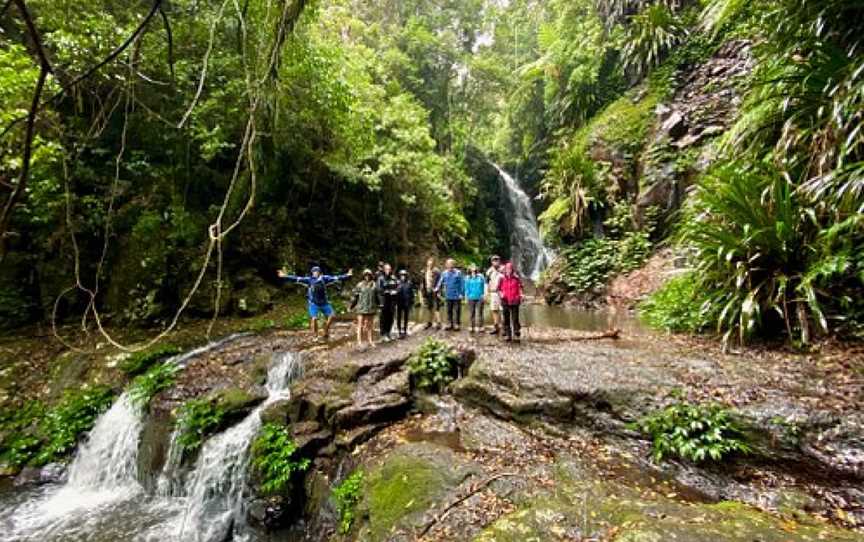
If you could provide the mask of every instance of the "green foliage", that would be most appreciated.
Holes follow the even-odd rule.
[[[156,362],[161,360],[181,353],[182,349],[177,346],[165,344],[163,345],[158,345],[149,349],[132,353],[120,364],[120,368],[127,374],[131,376],[136,376],[147,370]]]
[[[813,244],[819,231],[815,216],[783,177],[769,166],[761,165],[748,166],[732,162],[715,166],[702,179],[692,199],[682,226],[682,240],[695,250],[694,261],[698,289],[706,294],[706,311],[716,315],[717,330],[725,333],[726,341],[736,331],[741,341],[763,328],[765,313],[778,314],[791,334],[793,326],[801,331],[803,341],[807,342],[810,318],[814,316],[823,328],[827,327],[815,290],[804,280]]]
[[[26,402],[22,407],[0,414],[0,434],[4,437],[0,445],[0,461],[17,468],[28,464],[38,466],[61,460],[73,451],[81,435],[91,429],[99,415],[109,408],[114,398],[114,392],[104,385],[73,390],[67,390],[57,404],[48,409],[39,401]]]
[[[180,371],[180,367],[170,362],[163,362],[153,366],[144,373],[136,377],[130,384],[129,391],[132,401],[141,406],[147,406],[152,398],[154,396],[161,391],[173,386],[176,380],[176,375]]]
[[[92,428],[98,416],[110,407],[114,398],[114,392],[105,385],[71,391],[67,391],[59,403],[48,411],[41,422],[40,433],[44,436],[44,441],[39,453],[33,461],[37,464],[45,464],[67,455],[73,451],[80,435]]]
[[[460,359],[458,353],[451,347],[443,342],[429,337],[421,346],[408,360],[408,369],[416,388],[426,391],[441,392],[451,382],[457,378]]]
[[[672,456],[698,463],[709,461],[719,462],[737,453],[748,454],[751,450],[740,430],[734,422],[730,411],[718,405],[696,405],[683,402],[677,402],[665,408],[649,415],[637,422],[634,426],[653,439],[652,453],[653,459],[658,462],[668,457]]]
[[[262,491],[267,494],[277,494],[288,488],[294,474],[307,470],[311,463],[310,459],[296,457],[297,447],[287,427],[278,424],[268,423],[263,426],[258,437],[253,444],[252,449],[253,456],[252,465],[260,478],[260,486]]]
[[[362,497],[364,474],[363,470],[357,470],[332,489],[332,493],[336,504],[337,513],[339,516],[339,531],[342,535],[349,533],[356,517],[356,508]]]
[[[298,312],[288,317],[285,322],[285,327],[290,330],[301,330],[309,328],[311,319],[307,311]]]
[[[655,66],[663,59],[670,49],[686,38],[688,31],[680,17],[666,4],[659,2],[645,7],[642,11],[632,17],[626,30],[622,52],[624,68],[642,75]]]
[[[0,458],[0,462],[16,467],[23,466],[38,454],[42,441],[37,437],[39,421],[45,416],[45,405],[38,401],[28,401],[19,407],[0,410]]]
[[[713,325],[717,315],[706,314],[705,300],[704,292],[700,289],[699,282],[693,273],[685,273],[671,279],[639,305],[639,315],[642,320],[655,328],[673,332],[684,332],[697,333],[709,328]]]
[[[579,293],[602,291],[613,276],[622,273],[627,273],[641,266],[650,254],[653,247],[651,236],[653,229],[653,219],[647,221],[646,227],[640,230],[634,230],[629,206],[622,202],[613,207],[613,211],[605,223],[606,237],[591,237],[578,242],[575,246],[567,247],[560,251],[563,266],[561,277],[570,290]]]
[[[183,404],[179,410],[175,424],[179,431],[177,441],[184,454],[190,454],[198,450],[203,443],[204,439],[220,427],[224,420],[226,413],[220,405],[209,399],[191,399]]]

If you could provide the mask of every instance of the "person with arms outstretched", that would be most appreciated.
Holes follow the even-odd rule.
[[[333,317],[334,311],[327,296],[326,287],[331,284],[348,280],[352,275],[350,268],[347,273],[342,275],[324,275],[320,267],[313,266],[308,276],[289,275],[285,270],[278,270],[277,275],[283,280],[290,283],[302,284],[307,287],[307,298],[311,329],[314,339],[318,341],[318,318],[325,317],[324,332],[325,340],[329,338],[329,332]]]

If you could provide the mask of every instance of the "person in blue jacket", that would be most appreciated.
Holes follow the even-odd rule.
[[[486,282],[483,274],[478,272],[477,266],[472,264],[469,268],[469,274],[465,281],[465,296],[468,302],[471,328],[469,332],[473,333],[477,330],[483,331],[483,319],[484,297],[486,291]]]
[[[346,281],[353,275],[350,268],[347,273],[342,275],[324,275],[320,267],[313,266],[309,276],[299,276],[291,275],[283,270],[277,271],[278,276],[285,281],[291,283],[304,284],[307,288],[307,298],[309,315],[311,320],[310,324],[311,330],[316,341],[318,340],[318,319],[323,316],[326,320],[324,326],[324,339],[329,338],[329,332],[333,317],[334,311],[328,299],[326,288],[329,284]]]
[[[455,260],[451,258],[446,260],[445,265],[445,270],[441,275],[434,291],[438,292],[443,288],[447,306],[448,322],[447,330],[451,330],[459,331],[461,322],[461,306],[464,295],[464,278],[460,270],[455,267]]]

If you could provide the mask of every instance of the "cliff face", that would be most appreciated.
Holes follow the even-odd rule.
[[[568,138],[564,137],[547,177],[569,179],[571,193],[553,201],[540,219],[547,236],[557,240],[562,255],[547,273],[542,285],[547,301],[594,305],[602,302],[610,279],[643,265],[656,242],[668,235],[691,186],[718,156],[717,146],[737,118],[746,80],[753,68],[750,42],[736,39],[711,48],[697,45],[683,48],[679,56],[674,55],[637,86],[609,105]]]

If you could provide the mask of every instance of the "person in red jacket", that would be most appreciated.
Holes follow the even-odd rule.
[[[522,296],[522,286],[521,281],[513,266],[512,262],[508,262],[504,267],[503,277],[499,285],[499,292],[502,304],[503,320],[503,337],[508,342],[512,341],[519,342],[521,334],[521,328],[519,318],[519,313]]]

